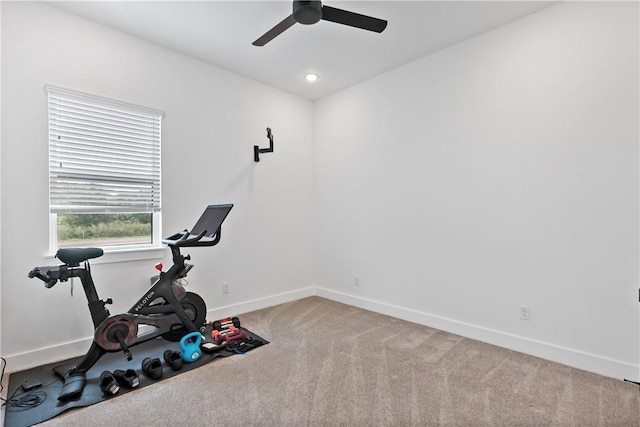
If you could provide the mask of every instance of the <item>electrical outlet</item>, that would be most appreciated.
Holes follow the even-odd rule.
[[[230,283],[226,282],[222,284],[222,293],[224,294],[228,294],[229,292],[229,284]]]
[[[520,316],[521,320],[530,320],[530,315],[531,315],[529,306],[522,305],[521,307],[520,305]]]
[[[360,286],[360,280],[358,276],[354,276],[354,286]]]

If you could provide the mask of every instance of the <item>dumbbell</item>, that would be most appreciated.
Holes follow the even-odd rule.
[[[246,338],[246,333],[241,329],[236,328],[232,325],[228,330],[224,331],[220,331],[215,329],[212,331],[211,335],[215,343],[219,344],[223,342],[227,342],[228,343]]]
[[[228,318],[227,318],[215,321],[212,324],[213,329],[216,330],[220,331],[224,329],[229,329],[230,326],[233,326],[237,328],[240,328],[240,321],[238,317],[230,317]]]

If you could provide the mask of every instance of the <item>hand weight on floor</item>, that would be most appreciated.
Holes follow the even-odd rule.
[[[202,339],[200,332],[193,332],[184,336],[180,341],[181,357],[184,362],[188,363],[197,361],[201,357],[202,353],[200,346]],[[193,342],[186,342],[192,339],[196,340]]]

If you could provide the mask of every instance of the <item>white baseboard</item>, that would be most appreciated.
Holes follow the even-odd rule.
[[[207,315],[207,319],[221,319],[232,316],[237,316],[241,314],[293,301],[311,296],[316,295],[314,286],[298,290],[287,292],[230,305],[208,310]]]
[[[4,356],[7,362],[6,369],[7,373],[17,372],[46,364],[64,360],[82,355],[88,350],[92,342],[92,337],[53,346],[32,350],[27,352]]]
[[[628,379],[637,381],[640,366],[604,357],[515,335],[462,322],[423,312],[353,295],[319,287],[315,289],[316,295],[339,302],[441,330],[451,333],[516,351],[579,369],[618,379]]]
[[[637,380],[640,366],[584,352],[486,328],[366,298],[318,287],[308,287],[302,289],[278,294],[208,310],[207,319],[219,319],[261,309],[315,295],[346,304],[441,330],[548,360],[613,378]],[[90,338],[79,340],[23,353],[6,356],[8,373],[15,372],[57,361],[79,356],[85,353],[91,342]]]
[[[80,356],[86,353],[91,344],[92,338],[87,338],[17,354],[9,355],[5,357],[7,362],[6,373],[17,372],[50,363]],[[219,319],[265,308],[311,296],[315,294],[315,288],[310,287],[297,290],[278,294],[208,310],[207,313],[207,319]]]

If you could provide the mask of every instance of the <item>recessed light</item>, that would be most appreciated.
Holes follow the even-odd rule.
[[[315,73],[308,73],[305,75],[305,79],[309,82],[314,82],[319,79],[319,75]]]

